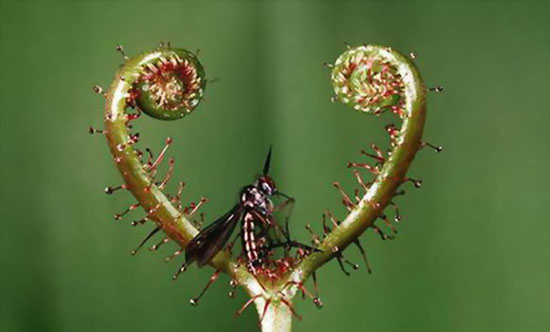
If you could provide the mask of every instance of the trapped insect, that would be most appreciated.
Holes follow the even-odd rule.
[[[291,240],[288,233],[288,226],[284,231],[274,218],[273,213],[293,204],[295,199],[279,191],[274,181],[268,174],[270,166],[272,152],[271,147],[265,161],[262,175],[252,184],[246,186],[241,189],[238,202],[226,213],[198,233],[191,241],[186,249],[185,262],[178,273],[182,272],[195,261],[200,268],[205,265],[225,246],[239,221],[241,221],[241,228],[239,233],[242,243],[243,256],[246,262],[246,268],[255,276],[266,262],[270,250],[279,247],[285,247],[287,251],[292,246],[310,251],[315,249]],[[287,199],[279,205],[274,205],[270,197],[281,196]],[[284,242],[278,239],[277,233],[282,233],[285,238]],[[269,235],[270,230],[274,232],[275,236]]]
[[[159,168],[172,141],[170,136],[156,158],[148,147],[143,153],[137,146],[141,135],[133,130],[133,121],[145,114],[157,119],[170,120],[182,118],[193,112],[203,97],[208,80],[196,54],[161,42],[157,49],[128,58],[120,45],[116,47],[126,61],[120,68],[109,90],[96,86],[92,89],[105,98],[104,129],[89,128],[90,134],[100,134],[106,137],[113,159],[124,180],[120,185],[107,187],[105,193],[112,194],[116,191],[128,191],[138,200],[113,217],[118,221],[142,208],[146,214],[141,219],[131,221],[133,226],[153,223],[155,227],[131,254],[135,254],[155,234],[164,233],[162,240],[149,249],[155,251],[164,243],[174,241],[179,247],[165,262],[186,252],[186,261],[176,274],[174,279],[195,261],[199,267],[208,264],[216,269],[199,295],[190,299],[191,305],[197,305],[205,292],[222,272],[231,276],[229,297],[233,297],[235,288],[240,284],[251,297],[236,314],[240,315],[251,303],[256,305],[263,330],[290,330],[291,314],[301,319],[292,306],[292,298],[299,293],[310,298],[318,308],[322,307],[318,292],[316,270],[334,257],[346,275],[345,263],[356,270],[360,267],[343,256],[350,243],[357,246],[370,273],[370,267],[359,236],[370,228],[384,240],[395,237],[386,233],[385,227],[395,234],[396,230],[386,212],[386,208],[393,210],[395,223],[402,219],[396,198],[406,193],[400,187],[407,182],[419,188],[422,182],[408,175],[409,166],[420,147],[429,147],[440,153],[442,148],[421,140],[426,113],[426,92],[441,91],[441,87],[427,89],[414,62],[392,48],[378,45],[351,46],[332,64],[328,64],[335,95],[332,100],[342,102],[356,110],[376,115],[391,111],[402,122],[402,126],[390,123],[384,127],[390,137],[388,152],[375,143],[370,144],[373,151],[361,150],[361,154],[375,162],[348,162],[359,185],[350,195],[337,181],[333,183],[347,212],[344,218],[339,218],[327,208],[321,215],[322,235],[317,235],[310,224],[305,225],[314,248],[291,241],[288,230],[288,217],[283,230],[274,218],[275,212],[293,204],[294,200],[278,191],[273,179],[268,175],[271,149],[265,162],[263,174],[252,184],[242,188],[237,203],[225,214],[197,234],[195,218],[197,211],[208,200],[203,195],[198,202],[183,206],[182,191],[186,183],[180,180],[176,195],[166,193],[174,168],[174,159],[170,157],[168,169],[162,179],[157,178]],[[233,243],[240,238],[243,249],[232,258]],[[278,206],[272,203],[273,196],[283,196],[287,200]],[[313,293],[308,291],[304,284],[310,276],[313,282]],[[239,230],[233,241],[227,244],[235,228]]]

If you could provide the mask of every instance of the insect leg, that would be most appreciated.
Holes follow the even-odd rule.
[[[285,219],[287,222],[292,214],[292,213],[295,206],[295,199],[292,197],[279,193],[279,195],[284,195],[287,199],[282,203],[278,205],[273,208],[273,212],[281,211],[285,209],[287,209],[285,217]]]

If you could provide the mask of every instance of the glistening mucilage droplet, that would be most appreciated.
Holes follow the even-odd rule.
[[[332,69],[331,77],[335,95],[335,99],[359,111],[376,115],[389,110],[402,117],[405,113],[403,103],[405,86],[396,64],[387,57],[393,50],[384,47],[368,45],[348,49],[337,59]]]
[[[134,75],[129,94],[128,104],[138,108],[152,117],[164,120],[171,120],[180,119],[194,110],[203,97],[207,82],[203,67],[195,55],[187,50],[174,48],[162,48],[131,59],[128,62],[137,61],[136,66],[138,70]]]

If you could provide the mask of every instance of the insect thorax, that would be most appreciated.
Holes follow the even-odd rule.
[[[259,212],[264,216],[268,215],[272,209],[272,204],[271,200],[254,185],[245,186],[241,192],[240,201],[241,205],[243,206],[245,210],[255,210]]]

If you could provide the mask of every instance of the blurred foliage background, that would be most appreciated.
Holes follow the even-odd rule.
[[[372,142],[387,146],[383,125],[396,120],[390,116],[371,118],[330,102],[329,72],[321,63],[334,60],[344,49],[344,44],[381,43],[406,52],[418,51],[417,62],[429,86],[444,84],[445,92],[430,95],[425,139],[446,149],[440,156],[428,150],[420,152],[410,174],[425,181],[420,191],[407,184],[407,195],[399,199],[403,215],[397,240],[382,242],[370,231],[364,237],[375,274],[369,276],[363,268],[346,278],[332,261],[318,275],[325,308],[317,310],[310,301],[296,300],[297,309],[305,318],[295,324],[295,331],[546,331],[550,323],[550,265],[548,207],[548,102],[550,27],[548,2],[506,1],[349,1],[173,1],[0,1],[1,222],[0,235],[0,331],[165,331],[170,330],[255,331],[258,318],[253,308],[237,319],[232,315],[247,299],[241,290],[236,299],[228,299],[228,277],[222,276],[196,309],[187,302],[206,282],[212,269],[191,269],[175,283],[170,278],[181,262],[164,263],[162,258],[176,248],[167,244],[160,254],[144,251],[134,258],[128,254],[152,226],[131,228],[129,221],[141,217],[141,212],[115,223],[111,216],[133,201],[127,192],[107,197],[102,188],[121,183],[102,136],[89,137],[87,126],[101,127],[103,99],[91,91],[94,84],[108,86],[122,59],[113,48],[121,42],[130,55],[153,48],[162,39],[192,50],[199,49],[209,77],[222,79],[208,87],[207,100],[187,119],[165,123],[144,117],[136,123],[143,142],[158,152],[168,134],[176,140],[170,152],[176,159],[176,177],[187,182],[185,202],[207,195],[206,215],[209,222],[233,205],[237,191],[260,171],[269,144],[274,144],[273,174],[282,189],[298,198],[292,221],[295,236],[306,241],[305,223],[318,224],[324,207],[345,215],[331,181],[340,180],[349,191],[355,182],[345,163],[359,159],[358,151]],[[350,249],[347,256],[360,263],[359,253]]]

